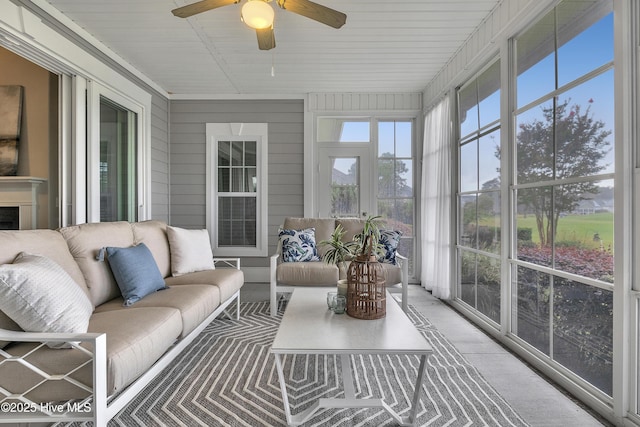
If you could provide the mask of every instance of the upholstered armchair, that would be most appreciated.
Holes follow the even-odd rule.
[[[303,261],[294,261],[285,258],[291,253],[283,253],[282,242],[278,243],[277,252],[270,257],[270,307],[272,316],[276,316],[278,303],[277,293],[292,292],[296,286],[336,286],[339,279],[339,270],[336,265],[323,262],[322,257],[327,249],[318,242],[330,239],[333,232],[340,223],[346,232],[342,238],[346,241],[352,240],[354,236],[362,231],[364,220],[356,218],[299,218],[287,217],[282,226],[282,230],[295,230],[299,231],[313,229],[317,253],[316,258]],[[386,277],[386,287],[391,292],[402,291],[402,307],[406,312],[408,301],[408,264],[407,259],[396,252],[395,254],[396,264],[382,262]]]

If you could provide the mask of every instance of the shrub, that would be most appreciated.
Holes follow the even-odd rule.
[[[597,249],[591,249],[573,246],[558,246],[555,250],[555,268],[560,270],[579,275],[612,283],[614,263],[613,255],[610,251]],[[548,266],[552,266],[552,254],[551,247],[544,247],[523,245],[518,247],[518,259],[540,265]]]
[[[525,241],[529,242],[532,241],[532,228],[518,228],[517,231],[517,237],[518,241]]]

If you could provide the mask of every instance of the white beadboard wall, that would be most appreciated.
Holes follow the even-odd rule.
[[[268,226],[269,254],[274,253],[277,239],[277,231],[286,216],[304,216],[304,103],[302,99],[282,100],[170,100],[170,195],[170,223],[175,226],[190,228],[206,228],[205,190],[206,186],[206,160],[205,131],[206,123],[268,123],[269,138],[268,157]],[[242,258],[242,267],[268,267],[269,259],[265,258]]]
[[[422,110],[422,93],[314,93],[309,93],[308,110],[314,112],[337,111],[388,111],[411,110]]]
[[[512,36],[516,29],[520,29],[535,16],[557,2],[557,0],[503,0],[481,24],[466,42],[439,73],[428,84],[423,93],[424,109],[428,109],[434,104],[451,88],[461,84],[468,76],[477,71],[491,56],[499,53],[501,43],[508,37]]]

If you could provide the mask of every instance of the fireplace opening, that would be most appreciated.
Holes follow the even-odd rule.
[[[20,230],[19,212],[20,208],[16,206],[17,207],[0,207],[0,230]]]

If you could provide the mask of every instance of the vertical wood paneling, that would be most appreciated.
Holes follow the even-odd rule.
[[[277,240],[277,231],[286,216],[304,216],[304,206],[303,168],[304,160],[304,105],[302,100],[171,100],[170,105],[171,116],[170,129],[170,161],[171,179],[170,190],[171,200],[170,209],[172,225],[190,228],[204,228],[206,224],[206,174],[206,149],[205,132],[206,123],[230,123],[255,122],[268,123],[269,138],[268,157],[268,178],[269,182],[268,201],[269,253],[274,254]],[[268,267],[268,258],[244,258],[241,263],[247,267]]]
[[[311,93],[309,96],[309,110],[314,112],[329,111],[386,111],[409,110],[420,110],[422,107],[422,93]]]

